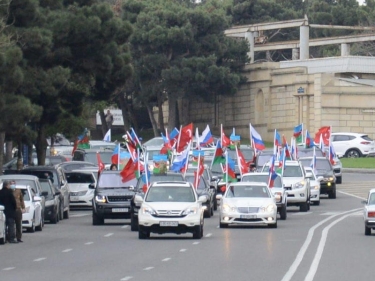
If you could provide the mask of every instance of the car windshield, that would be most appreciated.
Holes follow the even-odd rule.
[[[34,180],[23,179],[19,179],[15,178],[15,181],[17,185],[26,185],[30,186],[30,188],[34,191],[32,192],[37,193],[37,189],[36,184]]]
[[[250,175],[244,175],[241,180],[243,182],[259,182],[268,184],[269,180],[269,176],[267,175],[259,175],[254,174]],[[277,176],[274,181],[274,186],[277,187],[282,187],[281,178],[282,177]]]
[[[128,187],[135,184],[133,181],[127,182],[123,182],[120,173],[102,173],[99,178],[99,181],[97,186],[101,189],[110,188],[123,188]]]
[[[316,167],[315,165],[316,170],[318,170],[327,171],[332,170],[331,166],[328,159],[324,158],[325,159],[316,159]],[[308,158],[309,159],[300,159],[300,161],[304,167],[308,167],[311,165],[312,159]]]
[[[307,148],[303,149],[297,148],[297,156],[298,158],[307,157],[313,157],[314,155],[314,149],[312,148]],[[317,157],[325,157],[320,149],[316,148],[315,151],[316,158]]]
[[[241,151],[246,161],[250,161],[253,160],[254,152],[253,150],[249,149],[241,149]],[[236,152],[236,150],[228,150],[229,154],[229,157],[233,159],[237,159]]]
[[[192,175],[186,175],[185,177],[185,181],[189,182],[193,184],[194,184],[195,180],[195,177]],[[205,189],[206,187],[206,185],[204,179],[200,178],[202,179],[199,180],[198,189]]]
[[[303,175],[303,173],[300,166],[292,166],[286,165],[284,166],[283,177],[302,177]]]
[[[248,197],[264,198],[268,198],[271,196],[268,192],[267,187],[262,186],[244,185],[231,185],[228,190],[225,197],[227,198]]]
[[[52,183],[52,184],[57,185],[59,184],[57,173],[56,171],[52,170],[22,170],[21,173],[24,174],[33,175],[39,178],[45,179],[49,179]]]
[[[68,183],[76,184],[77,183],[95,183],[95,179],[93,175],[90,173],[71,172],[70,173],[66,173],[66,176]]]
[[[111,157],[112,159],[113,152],[112,151],[108,151],[104,152],[103,151],[99,152],[101,159],[103,163],[110,163],[112,162]],[[93,163],[97,163],[97,153],[95,152],[91,153],[90,151],[90,153],[86,153],[86,157],[85,161]]]
[[[157,137],[158,138],[154,138],[147,141],[142,145],[146,146],[162,146],[164,143],[163,138]]]
[[[368,205],[375,205],[375,193],[371,193],[371,194],[368,200]]]
[[[257,166],[260,167],[269,162],[272,157],[272,155],[268,154],[261,154],[257,156]]]
[[[151,186],[147,195],[145,199],[146,202],[195,202],[195,196],[194,191],[191,187],[183,186]]]
[[[177,174],[154,175],[151,175],[150,178],[148,178],[149,183],[151,184],[155,182],[166,181],[184,181],[184,178],[182,174],[180,174],[176,173]],[[137,186],[136,187],[138,190],[142,188],[145,183],[143,181],[141,177],[137,182]]]
[[[46,181],[40,181],[42,192],[47,192],[49,196],[51,193],[52,195],[52,192],[50,184]]]

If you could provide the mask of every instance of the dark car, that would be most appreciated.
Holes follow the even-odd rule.
[[[106,219],[128,219],[131,215],[131,201],[135,194],[133,185],[136,183],[136,180],[129,182],[123,182],[119,171],[111,170],[104,170],[99,177],[96,186],[90,183],[89,188],[94,189],[94,197],[92,201],[92,219],[93,225],[103,225]]]
[[[17,168],[17,156],[10,161],[4,164],[3,167],[3,174],[14,174],[19,173],[18,169]],[[53,166],[60,163],[68,161],[67,157],[60,155],[56,155],[58,156],[46,156],[45,161],[45,165],[48,166]],[[27,166],[34,166],[38,165],[38,162],[36,154],[33,154],[32,158],[32,162]]]
[[[215,188],[212,188],[205,178],[202,176],[199,181],[198,187],[196,190],[198,197],[201,196],[206,195],[207,197],[207,201],[202,203],[202,205],[206,207],[205,212],[204,210],[204,215],[206,218],[210,218],[214,213],[214,202],[216,202],[216,192]],[[186,181],[192,183],[194,186],[195,177],[193,173],[186,173],[185,175],[185,179]]]
[[[60,195],[61,195],[60,191],[56,189],[49,179],[39,179],[42,189],[42,193],[45,197],[45,204],[44,219],[50,222],[51,223],[56,224],[59,220],[59,215]]]
[[[61,195],[61,200],[59,208],[59,218],[62,219],[62,218],[67,219],[69,218],[69,202],[70,204],[69,194],[70,190],[63,170],[61,167],[49,166],[36,166],[34,167],[28,167],[20,171],[21,174],[37,176],[39,179],[47,179],[51,180],[52,184],[60,191]]]
[[[56,165],[56,167],[61,167],[65,172],[69,172],[71,171],[80,169],[86,167],[95,167],[99,169],[98,165],[90,162],[82,161],[70,161],[68,162],[64,162]]]
[[[105,165],[106,169],[110,169],[109,168],[112,162],[113,149],[107,149],[100,150],[94,149],[79,149],[75,150],[73,156],[72,161],[83,161],[92,163],[97,165],[98,163],[97,157],[97,153],[99,153],[101,158],[101,160]]]
[[[169,172],[165,173],[167,174],[159,174],[151,175],[149,179],[149,184],[151,184],[155,182],[164,181],[185,181],[183,175],[179,173]],[[132,198],[131,203],[131,230],[134,231],[138,231],[138,212],[140,208],[140,205],[135,204],[134,198]],[[142,196],[143,198],[145,194],[143,190],[143,186],[145,185],[141,178],[139,178],[134,188],[133,189],[136,194]]]

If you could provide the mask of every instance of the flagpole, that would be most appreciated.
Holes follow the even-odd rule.
[[[304,143],[303,129],[303,122],[302,125],[301,133],[302,139],[302,143]]]
[[[254,153],[257,154],[257,152],[253,142],[251,128],[252,128],[251,123],[249,123],[249,127],[250,141],[251,146],[254,150]]]
[[[196,174],[195,185],[196,190],[198,188],[198,184],[199,180],[198,177],[199,177],[200,161],[200,153],[198,153],[198,162]]]
[[[197,144],[196,145],[197,149],[200,150],[200,145],[199,134],[198,127],[196,127],[195,135]]]
[[[274,142],[273,140],[274,144],[274,153],[275,155],[277,151],[276,142],[276,130],[275,128],[274,135]]]
[[[229,167],[228,162],[228,154],[229,154],[227,150],[226,153],[226,174],[227,172],[226,179],[226,188],[228,188],[229,173],[228,170]]]
[[[180,129],[178,137],[177,145],[176,152],[177,150],[177,149],[179,146],[181,135],[182,125],[180,125]]]
[[[221,123],[221,128],[220,131],[221,129],[220,135],[220,140],[222,145],[223,141],[223,126]]]
[[[190,141],[186,149],[187,151],[187,157],[185,165],[184,174],[184,179],[186,175],[187,166],[188,168],[189,157],[189,153],[190,149],[191,141]]]
[[[241,179],[242,179],[242,174],[243,176],[242,172],[241,165],[239,158],[237,145],[235,145],[236,153],[237,160],[237,164],[239,167]]]
[[[118,161],[117,166],[117,170],[120,170],[120,142],[118,145],[118,160],[117,163]]]
[[[145,163],[144,165],[144,169],[146,181],[146,185],[148,189],[149,186],[148,171],[149,171],[148,164],[149,163]],[[146,159],[148,159],[148,152],[146,152]]]

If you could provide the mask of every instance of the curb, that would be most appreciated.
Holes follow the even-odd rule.
[[[352,168],[343,168],[342,171],[346,173],[357,173],[370,174],[375,173],[375,169],[368,169]]]

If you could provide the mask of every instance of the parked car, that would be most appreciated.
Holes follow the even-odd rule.
[[[270,189],[276,199],[277,211],[280,215],[280,219],[282,220],[286,220],[287,216],[287,194],[284,188],[282,179],[278,174],[274,180],[274,183],[272,188],[270,188]],[[256,182],[265,183],[269,186],[269,173],[255,172],[253,173],[247,173],[242,176],[241,182]]]
[[[4,206],[0,205],[0,243],[1,245],[5,244],[6,238],[6,218],[4,212]]]
[[[367,200],[363,201],[364,205],[365,204],[363,212],[363,216],[365,225],[365,235],[371,235],[371,229],[375,230],[375,189],[371,189],[368,194]]]
[[[206,196],[202,196],[198,197],[192,185],[187,182],[154,182],[149,188],[144,198],[138,195],[135,196],[135,201],[141,203],[141,208],[138,216],[139,224],[139,228],[138,235],[139,239],[145,239],[149,238],[151,232],[160,234],[167,233],[173,233],[177,234],[188,233],[192,233],[194,239],[200,239],[203,237],[204,215],[204,209],[201,204],[207,200]]]
[[[76,170],[69,172],[65,173],[67,180],[69,184],[70,194],[70,207],[92,207],[92,200],[94,196],[94,190],[89,188],[90,183],[96,186],[98,175],[98,170],[94,169],[95,170]]]
[[[204,194],[207,198],[207,200],[201,204],[205,207],[204,215],[207,219],[214,215],[214,203],[216,200],[216,194],[215,189],[211,188],[209,184],[206,179],[202,176],[199,181],[198,187],[196,190],[198,196],[203,196]],[[193,173],[186,173],[185,176],[185,181],[189,182],[194,185],[195,177]]]
[[[219,226],[222,228],[226,228],[231,225],[264,225],[273,228],[277,228],[277,208],[275,199],[268,187],[266,183],[246,182],[238,182],[236,183],[231,183],[227,189],[224,195],[219,194],[218,196],[221,197]]]
[[[336,197],[336,177],[335,179],[333,168],[329,160],[325,157],[316,157],[315,173],[318,178],[320,182],[320,194],[327,194],[331,199],[335,199]],[[299,159],[303,166],[306,167],[310,167],[313,157],[305,157]]]
[[[96,185],[92,184],[88,185],[90,189],[94,189],[94,198],[92,201],[92,221],[93,225],[103,225],[106,219],[129,219],[131,216],[131,201],[135,193],[133,185],[137,184],[135,180],[130,182],[123,182],[119,171],[111,170],[104,170],[100,175]]]
[[[25,203],[26,212],[22,214],[22,227],[27,229],[28,232],[42,231],[44,220],[42,212],[41,197],[35,195],[33,191],[29,186],[16,184],[16,188],[21,190],[23,194],[24,203]]]
[[[87,167],[94,168],[94,167],[98,170],[99,168],[97,164],[91,162],[79,161],[70,161],[68,162],[64,162],[56,165],[56,167],[60,167],[65,171],[63,172],[71,171],[75,170],[80,169],[83,167]]]
[[[40,183],[39,178],[33,175],[13,174],[11,175],[1,175],[0,177],[0,181],[3,180],[10,181],[14,180],[16,183],[16,185],[21,185],[30,186],[30,187],[34,195],[37,196],[41,198],[41,202],[40,202],[42,210],[42,215],[43,223],[44,225],[44,220],[45,202],[45,198],[42,193],[42,189]]]
[[[33,175],[39,178],[49,179],[55,187],[59,190],[61,194],[60,198],[61,198],[59,209],[59,218],[62,219],[62,218],[67,219],[69,218],[69,210],[70,212],[69,203],[69,186],[66,179],[65,174],[61,167],[49,166],[36,166],[34,167],[28,167],[20,171],[21,174],[29,175]]]
[[[304,168],[306,172],[306,177],[309,179],[310,183],[310,189],[311,193],[310,198],[311,203],[315,205],[320,205],[320,181],[316,175],[314,171],[311,167],[304,167]]]
[[[50,222],[51,223],[56,224],[60,219],[59,215],[60,197],[60,191],[53,185],[49,179],[39,179],[42,189],[42,194],[44,195],[45,199],[45,203],[44,220],[46,220]]]
[[[340,132],[336,132],[331,134],[332,144],[336,153],[340,157],[354,157],[352,158],[367,156],[375,156],[375,144],[374,140],[370,138],[367,134],[359,133]]]

